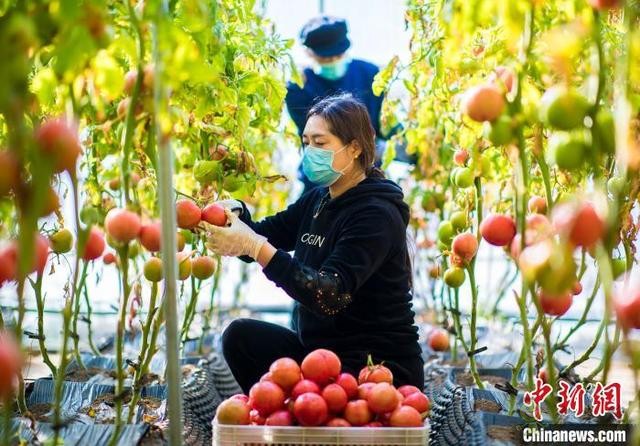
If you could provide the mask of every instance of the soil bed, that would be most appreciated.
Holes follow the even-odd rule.
[[[498,413],[502,410],[502,406],[498,403],[494,401],[483,399],[475,400],[474,409],[477,411],[482,411],[494,413]]]
[[[475,385],[474,378],[470,372],[464,372],[456,374],[456,384],[466,386],[471,386]],[[493,385],[506,382],[508,380],[503,377],[492,375],[480,375],[480,379],[484,382],[488,382]]]
[[[508,426],[492,425],[487,427],[487,433],[488,437],[494,440],[500,440],[511,443],[517,445],[522,445],[520,432],[521,430],[521,426]]]

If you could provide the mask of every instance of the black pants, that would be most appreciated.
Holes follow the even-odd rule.
[[[223,354],[234,376],[243,390],[247,394],[252,386],[267,372],[272,362],[281,357],[289,357],[300,363],[309,352],[300,342],[295,332],[282,326],[252,319],[237,319],[230,324],[222,335]],[[422,389],[424,384],[423,362],[420,356],[401,358],[373,358],[375,362],[382,361],[391,370],[394,376],[394,384],[398,386],[410,384]],[[367,353],[363,352],[336,352],[341,359],[343,371],[351,373],[357,377],[359,372],[366,364]]]

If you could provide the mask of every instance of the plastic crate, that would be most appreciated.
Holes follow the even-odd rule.
[[[220,425],[214,419],[213,424],[213,446],[220,446],[359,446],[428,446],[429,432],[428,424],[420,428],[341,428],[319,427],[312,428],[296,427],[246,426]]]

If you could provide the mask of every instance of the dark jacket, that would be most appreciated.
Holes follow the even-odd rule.
[[[319,187],[305,194],[285,210],[254,224],[245,206],[241,218],[258,233],[265,236],[279,250],[264,270],[265,275],[296,301],[293,324],[303,345],[310,349],[322,347],[331,349],[346,356],[365,352],[382,359],[402,358],[419,356],[420,350],[414,319],[410,281],[411,274],[406,239],[406,230],[409,219],[409,207],[404,203],[402,189],[389,179],[368,178],[335,199],[328,200],[328,189]]]

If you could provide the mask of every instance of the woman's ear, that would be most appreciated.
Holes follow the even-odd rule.
[[[350,155],[354,158],[359,158],[362,153],[362,149],[358,141],[357,140],[353,140],[350,145],[349,150]]]

